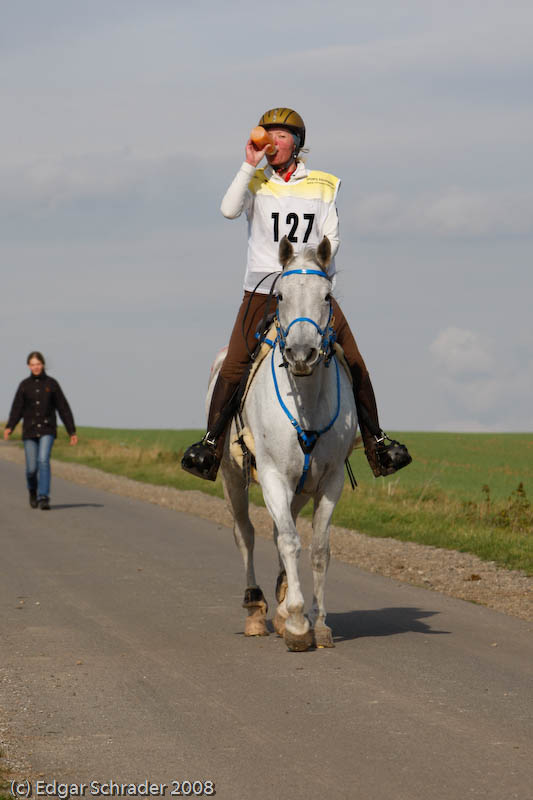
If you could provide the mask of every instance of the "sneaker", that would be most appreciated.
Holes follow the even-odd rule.
[[[38,503],[40,510],[50,510],[49,498],[47,497],[43,497],[39,499]]]
[[[29,503],[31,507],[31,508],[36,509],[38,506],[37,496],[36,491],[30,491],[29,494]]]

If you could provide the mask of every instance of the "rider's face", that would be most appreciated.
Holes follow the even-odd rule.
[[[277,150],[275,154],[271,156],[267,155],[267,159],[270,165],[274,167],[284,164],[289,161],[295,150],[295,143],[293,135],[288,130],[281,128],[270,128],[269,131],[273,137]]]

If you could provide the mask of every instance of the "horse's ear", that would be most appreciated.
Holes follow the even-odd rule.
[[[329,239],[325,236],[324,236],[318,247],[316,252],[317,260],[323,271],[327,273],[331,260],[332,255],[331,252],[331,245]]]
[[[285,268],[293,257],[294,253],[293,247],[288,238],[284,236],[281,241],[279,247],[279,261],[281,265]]]

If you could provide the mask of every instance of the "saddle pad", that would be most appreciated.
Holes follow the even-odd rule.
[[[258,477],[255,462],[255,444],[253,436],[249,428],[246,427],[241,430],[241,436],[243,441],[251,456],[250,473],[250,477],[254,482],[258,483]],[[232,427],[232,438],[230,441],[230,456],[237,464],[242,471],[244,468],[244,454],[239,440],[235,437],[236,431]]]

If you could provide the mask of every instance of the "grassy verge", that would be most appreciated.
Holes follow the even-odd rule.
[[[414,460],[412,465],[387,479],[374,480],[361,451],[356,451],[350,459],[359,484],[355,494],[346,486],[333,518],[334,524],[376,536],[388,537],[472,553],[506,567],[523,570],[533,576],[533,508],[529,500],[533,489],[533,434],[472,434],[404,433],[396,436],[408,444]],[[184,447],[201,437],[201,431],[149,430],[129,430],[81,428],[78,448],[69,447],[65,434],[61,433],[54,447],[53,456],[61,460],[81,463],[148,483],[171,486],[180,489],[196,489],[222,498],[220,480],[213,483],[199,480],[182,471],[179,464]],[[263,505],[260,488],[252,487],[251,502]],[[312,513],[310,507],[302,513]]]

